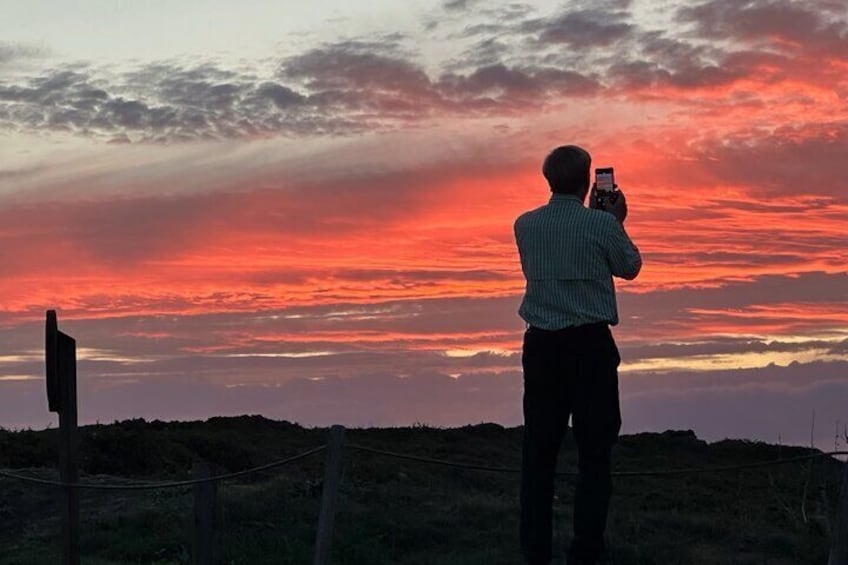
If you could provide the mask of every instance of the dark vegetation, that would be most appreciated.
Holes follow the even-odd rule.
[[[833,460],[821,460],[748,470],[665,477],[617,477],[609,522],[608,564],[821,564],[827,562],[829,530],[841,466]],[[518,475],[459,469],[388,458],[347,449],[333,547],[333,563],[340,565],[518,565]],[[325,442],[327,431],[254,416],[212,418],[204,422],[147,422],[139,419],[81,428],[82,481],[112,483],[122,479],[163,480],[187,478],[193,459],[199,457],[213,463],[216,472],[237,471],[300,453]],[[320,503],[323,453],[289,465],[220,484],[217,550],[222,564],[244,565],[311,563]],[[86,565],[189,563],[192,510],[192,488],[147,491],[82,491],[82,555]],[[394,451],[475,464],[519,468],[522,429],[482,424],[450,429],[426,427],[346,430],[346,441]],[[727,465],[803,455],[810,449],[734,440],[706,444],[688,430],[623,436],[614,451],[617,471]],[[0,478],[0,565],[39,565],[59,562],[56,489]],[[55,479],[57,430],[0,432],[0,469],[19,469],[22,474]],[[555,554],[561,556],[570,538],[572,478],[558,478],[555,506]],[[559,461],[560,470],[575,469],[573,445],[567,439]]]

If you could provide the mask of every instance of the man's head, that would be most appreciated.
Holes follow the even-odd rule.
[[[554,149],[545,159],[542,171],[553,193],[573,194],[585,199],[590,183],[591,157],[588,152],[578,146],[566,145]]]

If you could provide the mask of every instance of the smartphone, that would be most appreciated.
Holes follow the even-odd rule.
[[[607,168],[596,168],[595,173],[595,178],[596,190],[599,192],[607,192],[609,193],[614,192],[615,188],[614,175],[614,169],[611,167]]]

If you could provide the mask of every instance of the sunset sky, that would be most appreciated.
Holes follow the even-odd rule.
[[[78,339],[81,422],[132,418],[189,419],[251,413],[313,425],[456,425],[492,421],[511,426],[521,424],[521,338],[525,323],[516,315],[524,285],[511,228],[517,215],[548,201],[540,162],[558,144],[579,144],[591,152],[594,166],[613,166],[631,209],[625,227],[643,254],[644,268],[636,281],[616,281],[621,322],[613,331],[620,348],[623,432],[690,428],[707,440],[735,437],[809,444],[814,411],[816,447],[833,448],[836,428],[848,424],[848,10],[845,0],[579,0],[524,3],[465,0],[402,2],[383,0],[302,2],[201,0],[126,2],[99,0],[0,0],[0,426],[43,428],[57,421],[47,410],[43,353],[44,311],[56,308],[61,329]]]

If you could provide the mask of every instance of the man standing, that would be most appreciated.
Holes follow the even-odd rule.
[[[578,146],[561,146],[552,151],[545,160],[542,171],[553,193],[548,204],[520,215],[513,226],[527,289],[518,313],[527,324],[523,345],[524,395],[523,399],[524,429],[522,460],[520,538],[522,552],[528,565],[550,564],[552,549],[552,509],[555,465],[570,415],[578,454],[578,476],[574,501],[573,539],[568,552],[568,565],[597,564],[604,547],[603,539],[611,490],[610,465],[611,450],[621,426],[617,368],[621,359],[609,328],[619,322],[612,276],[633,280],[641,269],[641,256],[622,226],[628,211],[624,196],[619,190],[604,210],[594,209],[594,189],[588,209],[583,204],[590,187],[591,156]]]

